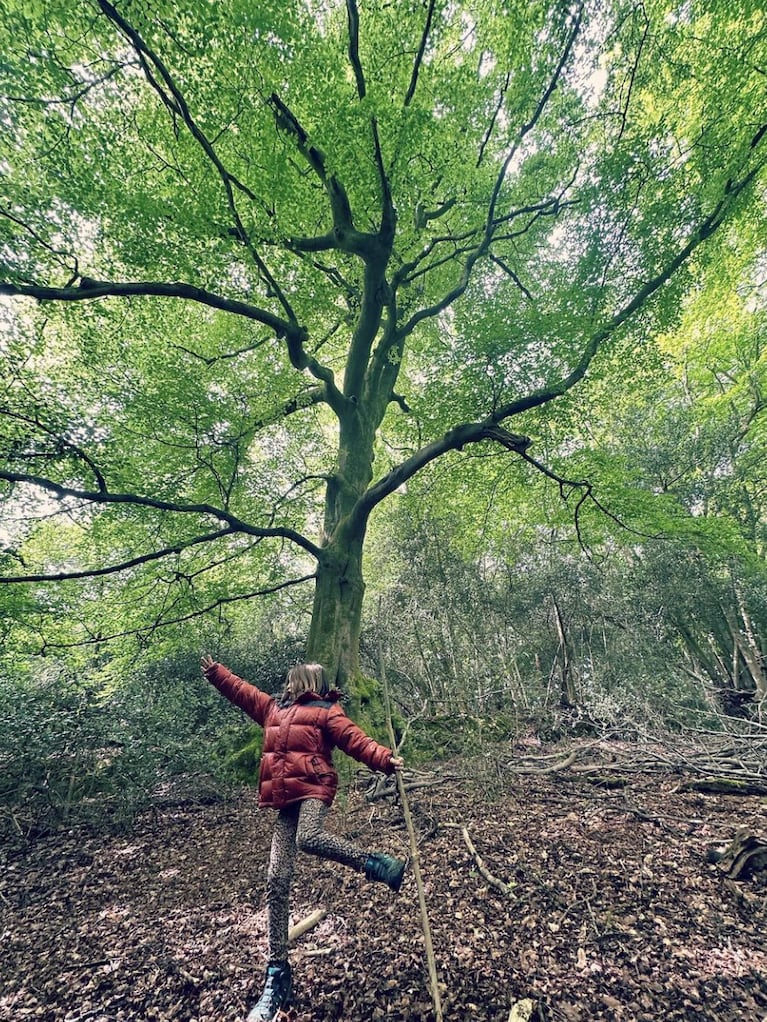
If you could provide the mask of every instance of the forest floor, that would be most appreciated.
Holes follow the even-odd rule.
[[[638,773],[623,789],[603,788],[585,776],[562,774],[514,775],[509,769],[508,757],[442,765],[432,784],[410,792],[446,1020],[567,1022],[694,1019],[721,1022],[761,1022],[767,1018],[767,872],[736,881],[706,859],[708,849],[726,845],[743,825],[766,837],[767,800],[759,797],[683,792],[676,776]],[[0,1019],[105,1022],[141,1020],[241,1021],[261,989],[265,924],[263,890],[272,814],[257,811],[255,791],[246,790],[223,802],[166,807],[141,817],[128,834],[105,836],[69,831],[0,852]],[[297,942],[293,951],[294,1002],[286,1018],[298,1022],[416,1022],[433,1018],[416,886],[409,874],[399,895],[341,868],[300,855],[293,898],[294,921],[324,907],[328,915]],[[407,855],[408,836],[397,800],[369,802],[354,789],[337,801],[329,827],[368,847]],[[487,874],[509,885],[507,893],[487,881],[464,839],[464,827]]]

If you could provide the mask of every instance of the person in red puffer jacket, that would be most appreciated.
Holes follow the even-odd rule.
[[[297,664],[288,671],[283,695],[278,699],[248,683],[206,654],[200,662],[204,676],[228,699],[265,728],[259,776],[259,806],[277,810],[267,875],[267,917],[268,963],[263,994],[248,1016],[247,1022],[271,1022],[288,1003],[292,987],[288,951],[289,896],[297,850],[341,863],[399,892],[407,863],[383,853],[366,851],[324,829],[325,819],[336,794],[339,779],[332,762],[332,750],[337,747],[372,770],[390,774],[402,769],[403,761],[386,747],[378,744],[346,716],[339,703],[340,692],[329,691],[323,666],[316,664]]]

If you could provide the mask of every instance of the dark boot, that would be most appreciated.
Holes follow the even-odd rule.
[[[267,967],[265,983],[260,999],[248,1015],[246,1022],[273,1022],[280,1010],[286,1007],[289,1001],[292,989],[291,969],[288,962],[271,964]]]
[[[406,862],[382,853],[371,853],[365,865],[365,875],[367,879],[387,884],[393,891],[400,891],[406,866]]]

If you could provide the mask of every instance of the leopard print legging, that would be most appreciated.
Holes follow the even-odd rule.
[[[320,800],[310,798],[282,809],[278,813],[273,834],[267,878],[268,953],[270,962],[286,962],[288,957],[289,900],[296,855],[297,851],[330,859],[360,872],[364,870],[369,854],[351,843],[324,830],[324,821],[330,808]]]

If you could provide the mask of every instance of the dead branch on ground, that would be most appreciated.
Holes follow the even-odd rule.
[[[316,910],[289,929],[288,938],[289,943],[293,943],[310,930],[319,924],[327,915],[327,908],[321,908]]]
[[[513,773],[537,776],[568,772],[572,776],[587,779],[594,774],[603,777],[639,774],[677,775],[688,779],[680,784],[680,788],[708,792],[739,794],[767,794],[767,735],[752,729],[742,734],[728,733],[724,734],[692,732],[659,736],[647,735],[645,741],[631,742],[602,739],[574,744],[560,751],[555,762],[551,762],[552,756],[540,756],[526,752],[505,767]]]
[[[481,875],[489,885],[503,893],[506,897],[514,899],[513,884],[504,882],[490,872],[474,846],[469,835],[467,828],[462,827],[462,835],[465,843],[474,860]]]

